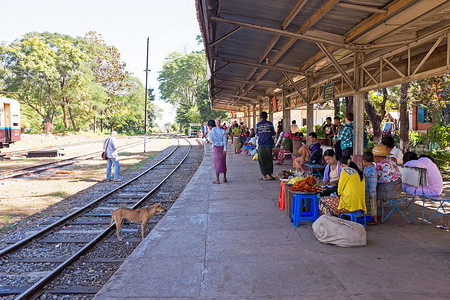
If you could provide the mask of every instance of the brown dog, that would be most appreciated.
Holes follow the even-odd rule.
[[[144,208],[136,209],[123,208],[123,207],[119,208],[112,212],[111,221],[108,227],[112,225],[113,221],[115,221],[116,227],[116,234],[119,241],[123,241],[120,235],[120,231],[123,223],[123,219],[126,219],[132,222],[137,224],[141,224],[141,229],[142,239],[144,239],[145,233],[145,229],[148,222],[156,213],[160,212],[164,212],[166,210],[158,203]]]

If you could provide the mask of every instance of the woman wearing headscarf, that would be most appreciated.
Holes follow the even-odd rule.
[[[416,153],[412,152],[406,152],[403,157],[404,167],[414,167],[423,168],[427,170],[427,174],[428,186],[418,186],[417,188],[411,185],[403,184],[403,188],[408,194],[413,195],[416,193],[416,195],[420,195],[424,194],[427,196],[438,196],[442,193],[443,189],[443,180],[440,172],[437,166],[431,158],[422,154],[419,158]]]
[[[350,161],[350,157],[341,157],[340,161],[341,169],[340,179],[339,180],[337,194],[340,196],[330,196],[322,197],[319,201],[319,210],[324,214],[328,214],[336,216],[339,216],[340,213],[357,211],[361,210],[366,212],[365,197],[365,182],[363,173],[354,162]]]
[[[220,184],[219,175],[223,172],[223,182],[226,183],[227,181],[226,174],[227,170],[226,165],[227,143],[227,139],[226,135],[225,130],[218,128],[214,120],[209,120],[207,124],[209,129],[208,138],[212,145],[214,153],[214,161],[216,177],[216,180],[211,183],[216,184]]]

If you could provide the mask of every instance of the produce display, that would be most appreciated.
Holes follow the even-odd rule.
[[[298,181],[291,186],[290,185],[290,189],[291,191],[302,192],[320,192],[321,188],[314,177],[313,176],[309,176],[304,179],[305,180]]]
[[[286,179],[292,176],[293,174],[289,171],[283,170],[285,171],[281,171],[276,174],[276,178],[277,177],[280,179]]]
[[[299,181],[301,181],[305,179],[303,176],[297,176],[292,178],[286,183],[290,184],[294,184]]]

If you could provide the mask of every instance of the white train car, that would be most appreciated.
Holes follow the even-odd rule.
[[[17,100],[1,97],[0,98],[0,148],[9,147],[9,144],[19,141],[21,137],[20,114],[20,105]]]

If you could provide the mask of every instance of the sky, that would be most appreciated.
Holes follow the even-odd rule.
[[[185,53],[201,50],[204,45],[197,45],[195,38],[200,32],[195,9],[195,0],[78,0],[74,1],[48,0],[19,0],[9,1],[3,0],[2,5],[2,15],[0,19],[0,41],[9,43],[29,32],[54,32],[76,36],[83,36],[89,31],[95,31],[102,35],[108,45],[114,45],[119,51],[123,60],[127,65],[127,70],[131,72],[145,85],[146,42],[148,36],[150,40],[149,55],[149,75],[148,86],[158,92],[158,74],[168,54],[174,51]],[[164,110],[162,119],[157,120],[158,125],[162,126],[165,122],[173,122],[175,115],[175,111],[172,106],[158,99],[155,103]]]

